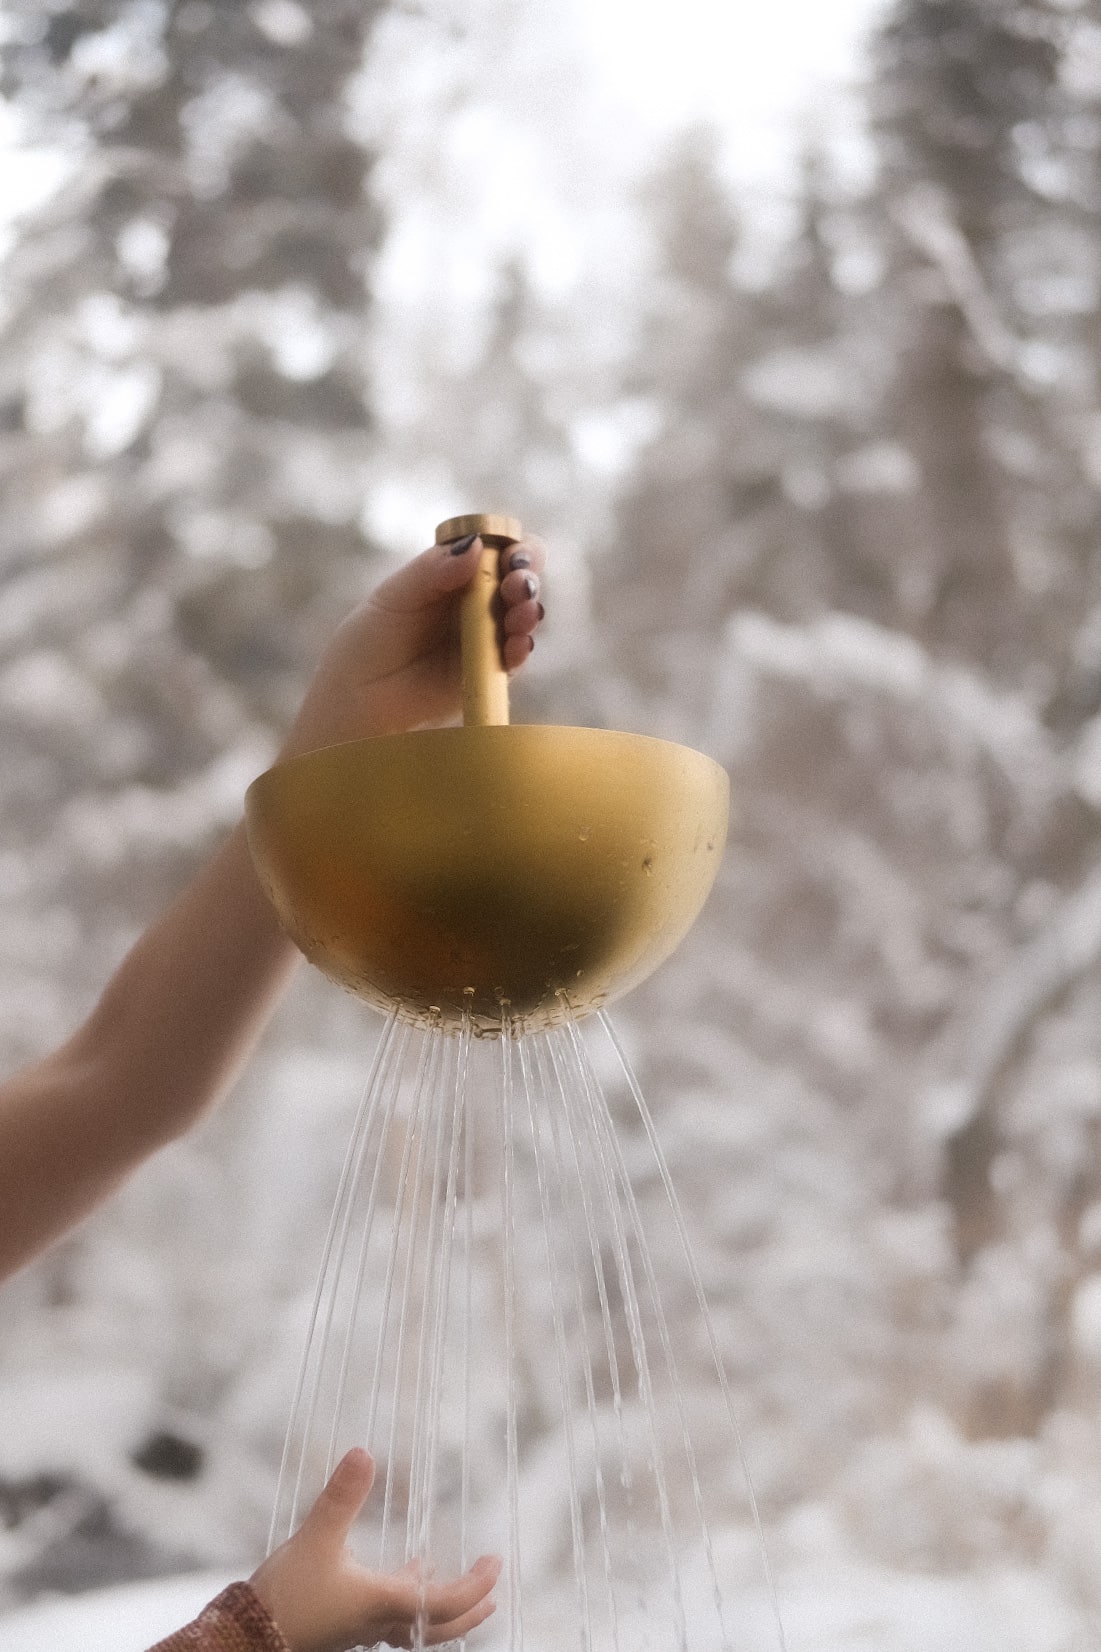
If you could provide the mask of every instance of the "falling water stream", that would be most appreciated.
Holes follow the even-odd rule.
[[[537,1652],[572,1644],[582,1652],[736,1652],[750,1645],[715,1551],[715,1532],[752,1521],[770,1605],[770,1645],[786,1645],[731,1393],[686,1226],[649,1111],[618,1038],[604,1014],[590,1032],[571,1022],[541,1033],[488,1039],[411,1026],[393,1015],[383,1028],[340,1178],[286,1441],[271,1535],[273,1545],[289,1534],[345,1449],[366,1444],[380,1473],[356,1542],[364,1561],[388,1570],[416,1560],[443,1574],[464,1569],[479,1551],[505,1555],[497,1613],[475,1636],[486,1652]],[[643,1225],[661,1216],[661,1257]],[[710,1408],[703,1451],[701,1407]]]

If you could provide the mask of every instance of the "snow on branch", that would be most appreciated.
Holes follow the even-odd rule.
[[[946,1137],[961,1129],[989,1104],[994,1085],[1033,1024],[1054,999],[1101,960],[1101,869],[1099,865],[1064,902],[1043,930],[1013,955],[1006,967],[991,980],[962,1028],[956,1022],[943,1041],[952,1045],[951,1053],[942,1047],[931,1054],[933,1071],[948,1071],[953,1075],[928,1087],[921,1110],[937,1136]]]
[[[928,257],[938,271],[968,324],[973,340],[990,365],[1004,371],[1017,372],[1020,362],[1020,343],[1003,321],[965,236],[956,224],[942,192],[929,184],[911,190],[891,208],[891,215],[915,248]]]
[[[800,682],[820,698],[843,700],[866,693],[898,705],[924,709],[996,764],[1020,793],[1046,799],[1067,790],[1072,779],[1036,712],[1023,695],[997,691],[976,671],[935,661],[914,638],[853,615],[831,611],[802,624],[786,624],[756,610],[735,614],[727,628],[719,700],[736,696],[739,681],[748,670],[756,677]]]

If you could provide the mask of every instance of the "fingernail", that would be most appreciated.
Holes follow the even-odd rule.
[[[475,533],[452,543],[449,548],[449,552],[451,556],[459,556],[464,554],[470,549],[478,535]]]
[[[527,640],[529,645],[528,650],[529,654],[534,650],[535,642],[534,637],[529,634]]]
[[[537,616],[540,623],[545,617],[545,606],[540,602],[537,606]]]
[[[521,551],[517,551],[510,555],[508,565],[510,571],[516,571],[531,567],[531,558],[525,553]]]
[[[528,573],[523,580],[523,584],[527,598],[531,599],[535,597],[539,589],[538,579],[533,575]]]

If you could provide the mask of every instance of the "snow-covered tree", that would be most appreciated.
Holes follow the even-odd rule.
[[[345,86],[358,70],[375,7],[335,0],[306,8],[287,0],[245,6],[85,0],[66,7],[9,6],[5,74],[20,138],[10,163],[53,157],[57,186],[19,232],[7,262],[0,370],[6,414],[0,448],[5,629],[0,707],[5,754],[4,833],[27,878],[18,912],[64,900],[90,927],[82,942],[98,976],[113,924],[125,930],[175,883],[207,835],[225,818],[325,631],[361,583],[366,544],[359,523],[371,426],[364,369],[369,265],[379,220],[367,188],[371,156],[347,130]],[[5,1049],[18,1056],[55,1029],[48,992],[37,1016],[6,1010]],[[39,951],[20,960],[33,974],[46,963]]]

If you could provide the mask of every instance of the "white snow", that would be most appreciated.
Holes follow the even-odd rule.
[[[6,1652],[59,1652],[62,1647],[79,1648],[79,1652],[145,1652],[148,1647],[191,1620],[232,1579],[220,1573],[206,1573],[88,1592],[75,1597],[49,1600],[0,1617],[0,1637]]]

